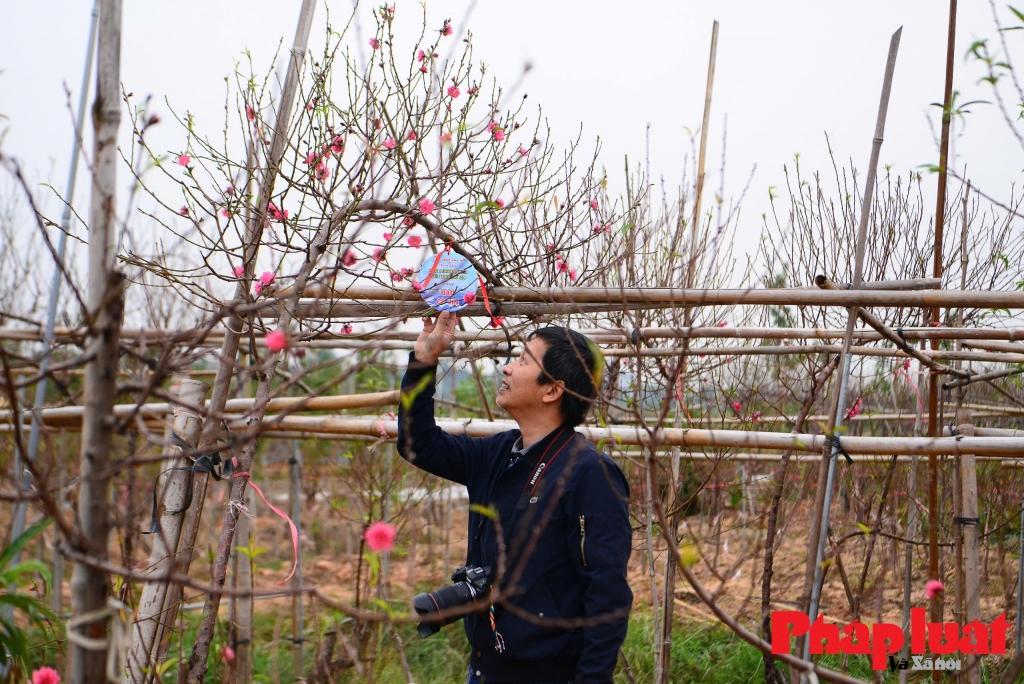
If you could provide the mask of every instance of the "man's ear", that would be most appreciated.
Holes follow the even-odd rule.
[[[546,387],[546,391],[542,397],[542,402],[547,403],[560,402],[565,390],[565,383],[561,379],[544,386]]]

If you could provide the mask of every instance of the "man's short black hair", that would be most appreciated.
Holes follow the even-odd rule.
[[[532,332],[526,340],[541,339],[548,345],[541,361],[542,368],[538,381],[542,385],[561,380],[566,386],[562,397],[561,410],[565,421],[573,427],[580,425],[584,420],[589,409],[596,397],[599,383],[599,352],[594,344],[584,334],[559,326],[548,326]]]

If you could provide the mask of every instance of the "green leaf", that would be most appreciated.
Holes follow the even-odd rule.
[[[3,570],[24,547],[30,541],[48,527],[53,522],[52,519],[47,518],[30,527],[21,534],[17,539],[13,540],[0,556],[0,570]]]
[[[856,523],[857,527],[865,534],[869,535],[873,532],[871,528],[866,525],[862,523]]]

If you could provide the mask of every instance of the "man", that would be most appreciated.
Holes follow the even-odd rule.
[[[611,683],[633,598],[625,575],[631,547],[627,481],[618,466],[573,429],[584,420],[600,385],[596,348],[583,334],[560,327],[545,327],[531,334],[519,359],[505,366],[496,402],[520,427],[484,439],[446,433],[436,426],[432,409],[437,360],[454,338],[457,316],[443,311],[434,323],[426,319],[402,382],[398,446],[401,455],[420,469],[467,486],[472,506],[469,517],[467,566],[490,567],[492,587],[512,597],[487,612],[465,616],[463,625],[472,647],[469,683]],[[482,512],[492,506],[498,522]]]

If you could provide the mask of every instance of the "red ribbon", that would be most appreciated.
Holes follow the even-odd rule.
[[[922,414],[925,410],[921,396],[915,384],[911,379],[902,366],[897,366],[895,373],[897,376],[902,375],[910,385],[916,395]]]
[[[425,289],[433,277],[438,266],[440,258],[443,254],[450,253],[452,243],[449,241],[444,250],[439,252],[438,252],[428,273],[427,277],[420,286],[421,289]]]
[[[502,317],[495,317],[492,311],[486,286],[484,279],[478,275],[479,282],[482,292],[484,298],[485,308],[491,319],[491,323],[494,328],[500,328],[504,318]]]
[[[297,527],[288,515],[268,501],[261,489],[251,480],[250,473],[244,471],[233,474],[235,478],[240,477],[244,477],[249,478],[249,484],[269,508],[279,516],[289,523],[293,545],[293,566],[289,575],[281,582],[276,584],[281,585],[287,583],[293,576],[297,568],[298,562],[298,547],[299,539]]]

